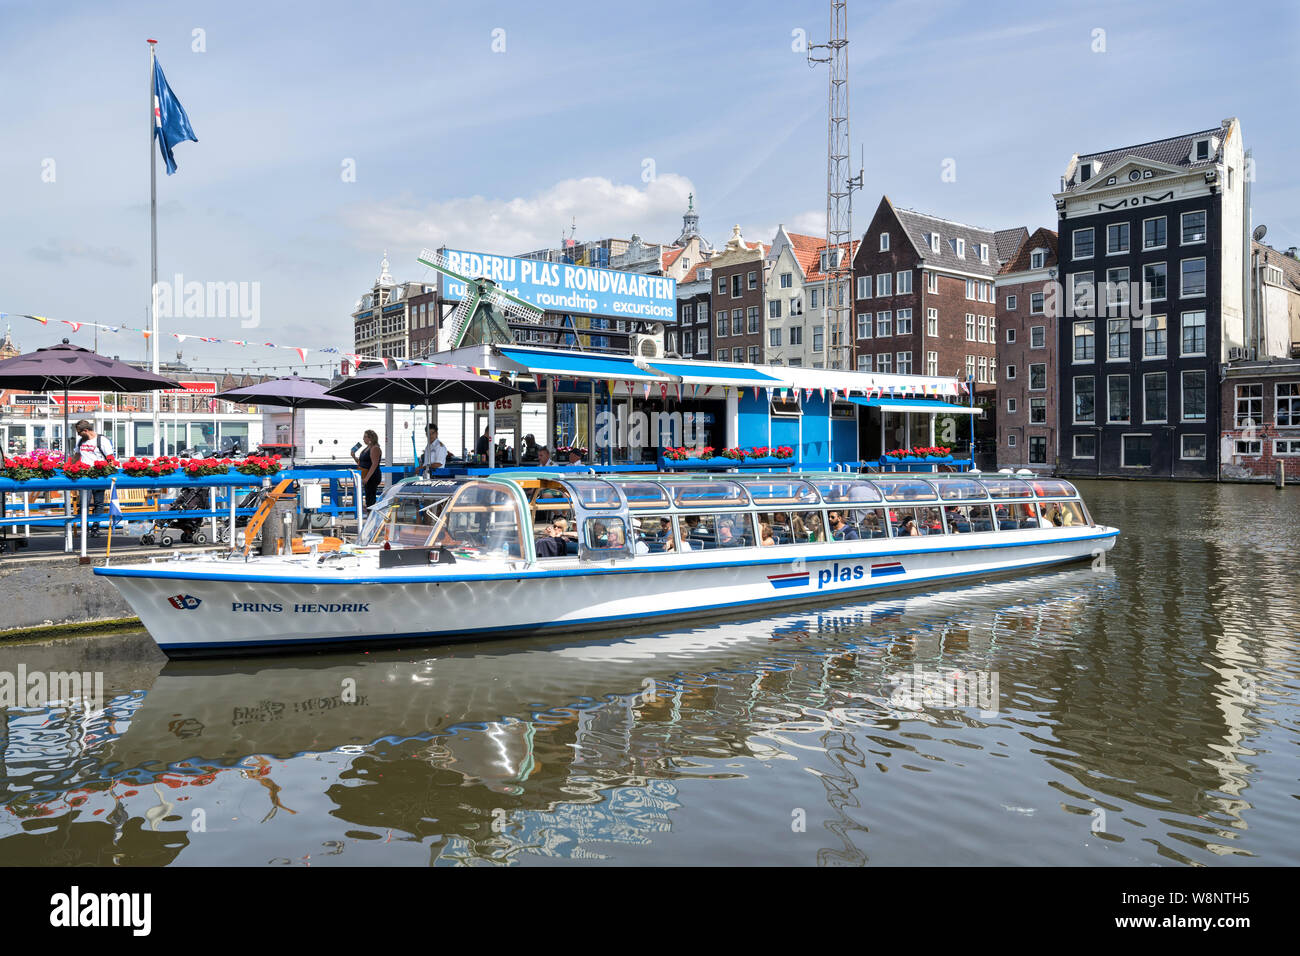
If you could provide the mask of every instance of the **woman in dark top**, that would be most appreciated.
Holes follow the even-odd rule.
[[[362,470],[362,478],[364,489],[364,504],[367,509],[374,505],[378,489],[382,479],[380,468],[382,461],[382,453],[378,446],[378,438],[375,430],[366,430],[363,435],[363,447],[359,453],[354,453],[353,457]]]

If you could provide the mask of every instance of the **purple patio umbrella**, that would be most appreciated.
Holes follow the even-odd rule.
[[[0,386],[46,393],[62,391],[63,396],[65,456],[70,445],[68,426],[69,413],[67,397],[70,389],[84,389],[124,393],[181,388],[178,382],[74,345],[65,340],[60,344],[0,361]]]
[[[218,399],[245,404],[257,404],[291,408],[291,445],[296,432],[296,411],[300,408],[322,408],[348,410],[362,410],[372,408],[369,405],[328,394],[324,385],[314,381],[295,376],[270,380],[225,391],[214,397]],[[294,457],[291,451],[291,466]]]

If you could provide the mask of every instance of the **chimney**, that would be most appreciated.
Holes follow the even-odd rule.
[[[1292,246],[1287,248],[1286,253],[1287,256],[1293,259],[1297,259],[1298,257],[1297,253],[1298,251],[1296,246]]]

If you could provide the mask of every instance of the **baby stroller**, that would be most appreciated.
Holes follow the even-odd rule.
[[[235,503],[238,510],[243,510],[257,507],[262,493],[260,488],[253,488],[240,500]],[[229,520],[222,518],[218,522],[217,540],[222,543],[229,543],[230,535]],[[250,520],[251,516],[245,515],[237,515],[235,525],[238,530],[246,527]],[[242,531],[236,531],[237,536],[236,545],[242,547],[244,543]]]
[[[171,547],[178,538],[182,541],[205,545],[208,541],[208,534],[203,529],[204,518],[186,517],[172,519],[164,518],[154,521],[149,529],[139,539],[141,545],[157,544],[161,547]],[[171,505],[163,505],[160,510],[167,511],[209,510],[209,490],[205,488],[183,488]]]

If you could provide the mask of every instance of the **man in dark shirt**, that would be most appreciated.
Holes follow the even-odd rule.
[[[839,512],[831,511],[828,516],[834,540],[859,540],[860,536],[856,528],[845,520]]]
[[[564,519],[555,519],[547,528],[544,536],[538,538],[536,542],[536,552],[538,558],[560,557],[566,555],[567,551],[566,541],[563,536],[567,529]]]
[[[484,432],[479,438],[476,445],[476,454],[486,458],[488,454],[491,443],[491,439],[490,428],[485,428]]]

